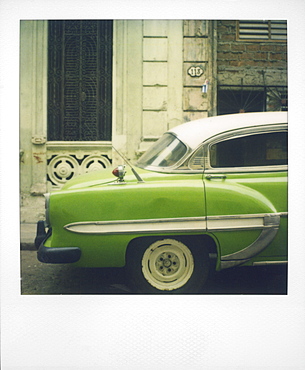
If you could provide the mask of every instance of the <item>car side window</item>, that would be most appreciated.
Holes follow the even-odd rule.
[[[188,166],[191,170],[202,170],[204,167],[204,155],[203,146],[201,146],[191,158]]]
[[[209,150],[210,160],[210,166],[213,168],[241,167],[263,166],[286,165],[288,161],[288,143],[287,132],[274,132],[272,133],[265,133],[239,137],[222,141],[211,145]]]

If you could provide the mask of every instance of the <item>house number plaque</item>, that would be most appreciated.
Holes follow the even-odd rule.
[[[187,70],[188,74],[192,77],[200,77],[203,73],[204,72],[202,68],[198,66],[192,66]]]

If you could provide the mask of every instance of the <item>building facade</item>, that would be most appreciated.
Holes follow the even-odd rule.
[[[130,160],[135,160],[166,130],[187,121],[219,114],[253,111],[287,110],[287,33],[285,21],[160,20],[54,21],[38,20],[34,21],[21,21],[20,30],[20,166],[21,222],[35,222],[44,217],[44,193],[59,188],[70,178],[88,172],[108,168],[118,164],[122,161],[113,147],[120,151]]]

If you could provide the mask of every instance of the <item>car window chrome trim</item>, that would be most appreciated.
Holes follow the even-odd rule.
[[[204,171],[205,174],[229,173],[253,173],[262,172],[260,173],[267,172],[284,172],[288,171],[288,165],[275,165],[271,166],[255,166],[249,167],[251,166],[245,167],[225,167],[213,168],[209,168]]]
[[[143,169],[155,172],[168,173],[201,173],[205,170],[211,171],[234,172],[238,173],[247,172],[256,172],[283,171],[288,169],[288,165],[259,166],[216,168],[211,167],[209,161],[210,161],[208,153],[209,151],[209,147],[214,144],[222,141],[229,140],[234,138],[265,133],[284,132],[288,132],[288,126],[287,122],[280,122],[276,123],[267,123],[263,125],[255,125],[244,128],[238,128],[220,132],[203,140],[195,149],[191,149],[189,145],[184,142],[182,137],[173,132],[169,132],[183,143],[187,148],[187,150],[183,157],[174,165],[169,167],[148,166],[144,167],[140,166],[136,163],[137,166]],[[178,169],[182,166],[188,166],[188,164],[191,159],[202,146],[204,147],[205,155],[204,159],[206,168],[199,169],[191,169],[189,166],[188,169]]]
[[[184,162],[188,167],[192,171],[205,171],[205,173],[210,173],[210,171],[217,172],[227,172],[229,173],[234,172],[238,173],[247,172],[266,172],[283,171],[288,169],[288,165],[257,166],[237,167],[212,167],[210,164],[210,149],[212,145],[225,141],[247,136],[280,132],[288,132],[288,123],[279,123],[277,124],[267,124],[263,126],[255,126],[222,132],[210,137],[205,140],[195,149],[190,154],[188,158]],[[204,154],[204,166],[202,170],[192,169],[189,165],[189,163],[199,150],[203,150]]]
[[[231,166],[227,167],[211,167],[211,160],[210,156],[211,148],[214,145],[226,141],[246,137],[262,134],[268,134],[284,132],[288,132],[288,128],[287,124],[278,124],[280,125],[265,126],[254,129],[255,128],[238,130],[234,132],[229,132],[220,134],[208,140],[204,143],[207,162],[206,163],[206,171],[210,171],[213,170],[217,171],[222,172],[226,169],[235,172],[240,172],[240,170],[248,172],[253,171],[257,172],[263,169],[266,171],[272,171],[276,170],[280,167],[287,168],[288,164],[282,165],[258,166],[259,165],[254,166],[236,167]]]
[[[139,159],[135,164],[135,166],[142,169],[157,172],[167,172],[171,173],[174,169],[176,169],[180,167],[182,163],[184,163],[187,159],[193,152],[192,148],[186,143],[176,134],[173,132],[166,132],[173,136],[178,140],[186,147],[186,151],[184,154],[174,165],[165,167],[159,166],[147,165],[149,166],[143,166],[139,163]]]
[[[220,142],[233,139],[233,138],[237,138],[261,134],[268,133],[284,132],[288,132],[288,123],[280,123],[276,124],[274,123],[272,124],[267,124],[260,126],[252,126],[245,128],[240,128],[232,130],[221,132],[218,133],[204,141],[203,144],[209,147]]]
[[[255,173],[260,172],[258,173],[269,172],[288,172],[288,165],[275,165],[273,166],[264,166],[242,167],[236,167],[208,168],[204,170],[204,168],[198,170],[192,169],[181,169],[159,168],[153,168],[149,166],[144,168],[145,170],[154,172],[158,173],[173,174],[200,174],[204,173],[205,174],[228,173],[234,173],[238,174],[243,173]]]
[[[276,213],[274,214],[261,214],[239,215],[210,216],[206,217],[194,217],[172,218],[149,219],[131,220],[101,221],[91,221],[70,223],[64,226],[64,229],[77,234],[106,234],[110,235],[144,233],[173,232],[205,232],[228,231],[240,230],[271,229],[278,227],[280,217],[286,217],[288,213]]]

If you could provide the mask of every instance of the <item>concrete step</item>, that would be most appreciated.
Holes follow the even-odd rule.
[[[20,226],[20,246],[21,250],[36,250],[36,248],[34,244],[34,240],[36,236],[36,223],[21,223]]]

